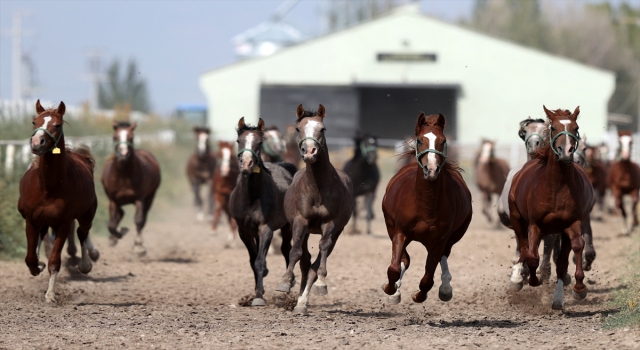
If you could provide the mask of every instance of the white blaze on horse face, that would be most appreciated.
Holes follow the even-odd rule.
[[[276,151],[280,151],[282,147],[282,143],[283,144],[277,131],[273,130],[271,130],[267,132],[273,139],[273,145]]]
[[[247,149],[252,149],[255,138],[253,133],[249,133],[245,138],[245,143],[244,148]],[[252,159],[253,155],[252,153],[248,151],[244,151],[242,154],[242,158],[241,163],[250,162]]]
[[[225,147],[221,149],[222,156],[221,173],[222,177],[226,177],[229,172],[230,168],[230,162],[231,150],[227,147]]]
[[[566,144],[565,145],[565,152],[568,156],[570,154],[569,150],[571,149],[571,138],[567,135],[565,135]],[[567,120],[559,120],[560,123],[564,125],[565,131],[567,131],[567,125],[571,123],[571,120],[565,119]]]
[[[45,133],[43,130],[38,130],[32,138],[32,144],[38,145],[40,144],[40,140],[44,137]],[[42,126],[39,128],[46,129],[47,129],[48,123],[51,121],[52,117],[46,116],[48,117],[44,117],[44,122]]]
[[[619,139],[621,147],[621,158],[624,160],[628,160],[630,156],[630,147],[632,139],[632,137],[627,135],[623,136],[622,135]]]
[[[122,156],[127,156],[128,150],[128,145],[126,144],[127,140],[127,134],[128,134],[127,130],[123,129],[118,132],[120,144],[119,142],[118,146],[118,150]]]
[[[322,127],[322,123],[321,123],[317,121],[309,120],[305,126],[304,127],[304,131],[305,137],[311,137],[315,138],[316,129],[318,132]],[[308,150],[319,147],[319,145],[316,145],[316,142],[310,139],[308,139],[303,142],[306,144]]]
[[[208,138],[208,134],[204,133],[200,133],[198,136],[198,147],[197,145],[198,150],[200,153],[204,153],[206,149],[206,145]]]
[[[482,146],[479,161],[481,163],[485,163],[489,161],[491,154],[491,152],[492,146],[490,142],[484,142]]]
[[[427,168],[435,170],[438,166],[435,153],[431,152],[427,153]],[[437,136],[431,132],[428,133],[422,136],[426,137],[429,141],[429,150],[435,150]]]

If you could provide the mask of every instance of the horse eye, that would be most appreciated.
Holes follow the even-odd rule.
[[[35,121],[32,121],[32,123],[35,127]]]
[[[61,124],[57,124],[59,125],[53,125],[57,128],[60,128],[61,126]]]
[[[295,132],[300,132],[299,128],[294,129],[297,131]]]
[[[326,128],[322,128],[321,131],[321,132],[325,132],[326,130]]]

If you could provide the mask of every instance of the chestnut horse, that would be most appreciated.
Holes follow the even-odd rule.
[[[237,129],[238,135],[238,156],[241,167],[241,174],[238,182],[230,197],[230,206],[232,215],[238,224],[239,234],[249,253],[251,267],[254,273],[256,295],[252,302],[251,306],[262,306],[266,305],[263,298],[264,292],[263,279],[268,273],[266,262],[266,256],[275,230],[281,229],[282,240],[281,251],[285,259],[285,264],[288,265],[291,246],[291,227],[284,213],[284,202],[285,194],[297,169],[292,164],[284,163],[276,164],[262,161],[261,156],[265,134],[264,122],[260,118],[257,127],[246,125],[243,117],[239,121]]]
[[[20,182],[20,195],[18,203],[18,210],[26,221],[27,253],[25,261],[32,275],[37,276],[43,271],[46,265],[39,261],[39,250],[41,241],[51,227],[54,233],[55,239],[48,266],[50,276],[45,298],[46,302],[56,302],[55,291],[56,278],[61,266],[61,252],[69,234],[72,234],[74,220],[78,221],[77,235],[81,245],[82,258],[78,265],[79,272],[86,274],[92,270],[91,258],[97,259],[98,253],[94,248],[89,238],[89,234],[98,204],[93,180],[94,160],[90,153],[77,153],[66,148],[63,130],[65,105],[62,101],[56,109],[44,109],[38,100],[36,104],[37,115],[33,120],[34,129],[30,141],[31,152],[37,157],[23,176]]]
[[[638,226],[637,207],[639,198],[640,182],[640,168],[637,164],[630,160],[631,152],[631,147],[633,139],[631,131],[621,131],[619,134],[619,142],[620,146],[619,159],[611,165],[607,182],[611,188],[612,194],[615,200],[615,205],[622,214],[623,220],[623,234],[629,234]],[[630,231],[628,227],[627,213],[624,207],[623,195],[630,195],[633,202],[631,214],[633,221]]]
[[[226,247],[234,240],[237,230],[237,225],[230,211],[229,201],[231,194],[236,186],[238,176],[240,172],[239,168],[238,159],[233,155],[233,143],[223,141],[219,141],[218,159],[220,160],[220,166],[216,168],[214,175],[212,188],[215,202],[215,208],[212,226],[212,230],[216,233],[222,211],[224,211],[228,219],[231,231],[228,233]]]
[[[326,111],[323,105],[319,105],[317,112],[307,111],[300,104],[296,111],[297,118],[296,125],[299,139],[298,143],[300,152],[306,165],[305,169],[297,172],[285,196],[284,208],[287,219],[292,226],[293,241],[288,268],[277,288],[278,291],[289,292],[294,282],[293,268],[299,260],[302,273],[300,293],[294,312],[303,314],[307,312],[310,291],[317,295],[326,295],[328,291],[326,281],[327,271],[326,266],[327,260],[352,213],[354,204],[353,187],[350,178],[343,171],[336,169],[330,162],[323,121],[326,115]],[[308,238],[310,233],[322,235],[319,242],[319,252],[315,261],[311,266],[311,256],[308,250]]]
[[[490,223],[492,220],[490,210],[493,194],[500,195],[504,187],[509,171],[509,165],[505,160],[495,157],[494,153],[495,143],[484,138],[481,143],[481,148],[475,161],[476,175],[476,182],[478,187],[484,198],[483,205],[483,213]]]
[[[102,176],[102,183],[106,194],[109,199],[109,209],[110,215],[109,228],[112,246],[129,231],[127,227],[117,228],[124,214],[122,205],[134,204],[136,209],[134,220],[136,225],[137,235],[134,244],[134,252],[139,256],[143,256],[147,253],[143,245],[142,230],[146,222],[148,213],[152,205],[155,194],[160,184],[161,179],[159,163],[149,151],[140,149],[134,149],[134,133],[137,123],[121,122],[114,122],[113,126],[114,132],[114,154],[108,158],[105,164]]]
[[[376,191],[380,178],[380,172],[377,164],[376,164],[378,156],[377,151],[378,147],[377,138],[371,135],[358,133],[354,138],[354,156],[344,165],[344,172],[351,178],[354,188],[354,195],[356,199],[360,196],[364,196],[364,205],[367,212],[366,218],[367,224],[367,234],[371,235],[371,221],[374,217],[373,206]],[[360,233],[356,226],[357,216],[357,202],[354,200],[353,223],[352,233]]]
[[[596,147],[587,146],[584,152],[586,164],[585,170],[590,181],[594,189],[596,196],[596,201],[598,208],[598,212],[593,217],[594,220],[601,221],[603,220],[605,200],[606,196],[608,167],[605,162],[602,161],[600,157],[599,149]]]
[[[388,283],[383,285],[383,291],[387,294],[389,303],[396,304],[401,301],[400,287],[402,283],[402,277],[411,264],[406,248],[413,241],[419,241],[427,250],[427,257],[424,275],[419,284],[419,290],[412,295],[413,302],[422,303],[427,299],[427,294],[433,286],[436,267],[440,264],[442,272],[442,283],[439,289],[439,298],[443,301],[451,300],[453,292],[450,282],[452,277],[447,266],[452,247],[465,235],[472,218],[472,205],[471,194],[460,173],[460,169],[455,162],[447,159],[447,144],[443,131],[445,127],[445,118],[442,114],[425,116],[422,112],[418,117],[414,134],[415,142],[414,149],[406,152],[405,157],[415,157],[417,162],[406,165],[389,181],[383,201],[382,208],[388,233],[392,243],[392,254],[391,263],[387,271]]]
[[[262,150],[261,155],[262,161],[266,162],[270,162],[274,163],[283,161],[283,157],[286,150],[286,143],[277,127],[278,126],[271,126],[264,129],[264,140],[262,143]]]
[[[568,266],[569,253],[573,249],[576,259],[575,284],[573,288],[574,298],[585,299],[587,291],[583,282],[584,276],[582,264],[582,255],[585,243],[582,234],[590,228],[590,213],[595,201],[593,189],[583,168],[573,162],[573,154],[578,149],[579,137],[577,119],[580,111],[578,106],[573,113],[560,109],[551,111],[543,107],[549,121],[549,144],[542,148],[534,161],[527,162],[523,168],[514,177],[509,197],[509,204],[512,226],[519,242],[520,250],[520,258],[518,264],[514,266],[511,281],[515,289],[522,288],[522,263],[526,263],[530,272],[535,272],[539,264],[538,248],[542,238],[550,234],[561,234],[561,249],[556,266],[558,280],[552,303],[552,309],[564,309],[564,287]],[[540,286],[540,281],[535,273],[530,273],[529,286]]]
[[[212,181],[216,165],[216,158],[214,153],[210,150],[209,139],[211,130],[207,127],[194,127],[193,130],[195,134],[196,142],[196,151],[192,154],[187,163],[186,171],[189,182],[194,193],[195,203],[198,210],[197,217],[197,221],[202,221],[206,218],[203,209],[203,202],[200,193],[200,186],[207,184],[210,186]],[[208,192],[208,215],[212,214],[214,205],[212,191],[210,188]]]

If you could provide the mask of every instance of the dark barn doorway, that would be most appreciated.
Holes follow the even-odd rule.
[[[359,98],[359,125],[362,130],[376,135],[381,138],[394,139],[404,139],[413,135],[416,120],[418,115],[423,111],[426,115],[441,113],[445,115],[447,123],[445,132],[449,140],[455,140],[457,127],[456,102],[459,88],[455,86],[382,86],[358,86]]]

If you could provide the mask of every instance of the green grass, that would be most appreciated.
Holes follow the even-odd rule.
[[[636,272],[640,266],[640,252],[638,248],[640,245],[640,237],[636,232],[632,246],[633,254],[628,259],[631,267],[630,271],[635,271],[631,274],[622,280],[623,288],[615,292],[613,300],[610,301],[611,307],[619,311],[603,317],[603,328],[608,329],[626,327],[640,328],[640,273]]]

